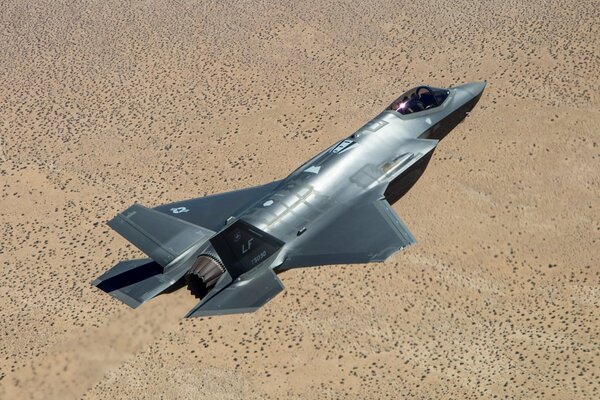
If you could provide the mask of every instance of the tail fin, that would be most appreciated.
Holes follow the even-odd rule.
[[[220,315],[254,312],[282,291],[284,287],[274,271],[267,266],[263,266],[255,269],[244,275],[230,284],[231,279],[223,279],[222,284],[217,286],[213,292],[206,297],[189,312],[185,317],[202,317]]]
[[[210,240],[214,248],[223,262],[225,267],[233,279],[251,270],[266,260],[278,251],[285,243],[252,225],[242,220],[238,220]]]
[[[163,267],[165,268],[194,245],[207,240],[215,233],[211,230],[204,228],[138,204],[134,204],[126,210],[119,214],[115,218],[108,222],[109,226]]]
[[[165,291],[172,286],[184,276],[186,269],[180,267],[170,270],[164,275],[162,267],[152,260],[147,258],[145,259],[122,261],[117,264],[91,283],[93,285],[131,307],[136,308],[145,302]]]
[[[135,204],[109,221],[108,225],[150,257],[149,259],[122,261],[92,282],[95,286],[133,308],[135,308],[168,289],[181,279],[189,269],[188,263],[175,261],[185,259],[185,255],[191,253],[199,245],[207,241],[215,232],[157,211]]]

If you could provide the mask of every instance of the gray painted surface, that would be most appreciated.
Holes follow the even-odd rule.
[[[384,260],[394,253],[414,243],[415,238],[389,205],[407,192],[422,174],[436,146],[462,120],[478,101],[485,87],[485,82],[476,82],[439,91],[444,94],[444,101],[427,103],[422,95],[421,110],[404,115],[406,108],[397,108],[401,98],[353,134],[311,159],[283,180],[252,188],[159,206],[152,210],[136,204],[109,222],[110,226],[153,259],[120,263],[92,283],[133,308],[162,292],[186,274],[200,254],[216,258],[226,268],[214,287],[208,287],[206,295],[187,316],[203,316],[254,311],[284,289],[275,273],[285,269],[320,265],[365,263]],[[114,283],[123,274],[126,285],[117,288]],[[164,271],[148,276],[147,270],[155,270],[158,263]]]

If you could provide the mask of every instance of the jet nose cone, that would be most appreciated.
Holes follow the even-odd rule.
[[[478,81],[480,82],[475,82],[467,83],[457,87],[457,89],[462,89],[470,93],[473,97],[477,97],[481,95],[481,94],[485,88],[487,83],[486,81]]]

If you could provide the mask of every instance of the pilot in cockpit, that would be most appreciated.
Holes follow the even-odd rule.
[[[417,112],[422,111],[426,108],[425,107],[419,95],[416,92],[411,95],[411,98],[408,104],[408,108],[409,108],[411,112]]]
[[[415,113],[437,107],[439,107],[449,95],[449,91],[446,89],[440,89],[424,86],[420,86],[407,92],[393,103],[388,109],[392,110],[404,115]]]
[[[408,98],[409,97],[405,96],[400,100],[397,100],[391,108],[392,109],[397,112],[401,112],[406,106],[407,100],[408,102]]]

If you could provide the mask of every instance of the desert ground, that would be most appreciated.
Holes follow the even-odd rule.
[[[327,4],[315,1],[139,1],[3,1],[0,18],[0,399],[600,399],[600,5],[599,1],[346,1]],[[89,283],[118,261],[143,255],[108,227],[106,222],[134,202],[150,206],[279,180],[315,154],[361,127],[403,91],[422,83],[440,87],[487,79],[486,93],[468,118],[440,143],[422,179],[394,206],[419,243],[379,264],[317,267],[280,274],[287,290],[254,314],[195,319],[182,318],[197,302],[185,289],[161,296],[133,311]]]

